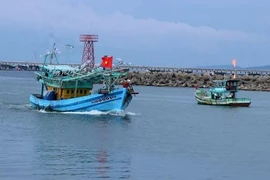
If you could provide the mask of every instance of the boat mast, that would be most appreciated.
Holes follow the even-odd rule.
[[[45,75],[46,76],[47,71],[45,67],[45,66],[47,63],[47,57],[50,56],[50,64],[54,63],[53,62],[54,57],[56,59],[56,63],[59,64],[57,56],[57,53],[59,53],[57,48],[55,48],[55,45],[56,43],[53,44],[53,49],[51,51],[47,51],[46,55],[44,57],[43,65],[41,69],[42,73],[41,72],[42,76],[42,78],[43,80]],[[47,90],[47,84],[46,86],[45,81],[40,82],[42,83],[41,91],[41,95],[42,97],[44,92],[44,88],[45,86]]]

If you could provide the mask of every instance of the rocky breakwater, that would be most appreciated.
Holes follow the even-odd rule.
[[[213,86],[213,80],[220,80],[224,79],[224,76],[220,75],[198,74],[193,74],[170,72],[130,72],[126,78],[131,79],[133,85],[151,86],[181,87],[192,87],[197,86],[203,88],[208,88]],[[248,76],[239,76],[235,78],[239,80],[239,90],[258,91],[270,91],[270,76]],[[230,76],[226,76],[225,79],[229,79],[233,77]],[[123,83],[120,80],[119,83]]]

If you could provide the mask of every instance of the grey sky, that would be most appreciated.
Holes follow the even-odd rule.
[[[187,67],[196,66],[230,64],[232,59],[236,57],[238,66],[251,66],[268,64],[269,38],[270,26],[268,18],[270,17],[270,1],[262,0],[257,1],[245,0],[188,0],[184,1],[178,0],[159,1],[141,0],[134,1],[118,0],[114,1],[108,0],[32,0],[9,0],[1,4],[0,11],[0,46],[1,50],[0,60],[34,61],[33,51],[37,54],[44,54],[46,49],[50,48],[55,41],[62,53],[59,61],[68,62],[68,54],[62,45],[69,43],[76,47],[70,56],[73,63],[80,63],[83,44],[79,42],[79,33],[99,34],[99,41],[96,45],[96,62],[100,61],[100,57],[105,54],[119,57],[128,62],[140,65],[183,66]]]

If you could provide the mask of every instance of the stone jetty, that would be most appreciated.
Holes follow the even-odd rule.
[[[200,74],[185,73],[167,72],[130,72],[127,78],[131,80],[133,85],[143,86],[147,86],[170,87],[188,87],[192,88],[196,86],[203,88],[210,88],[213,84],[213,80],[231,79],[233,77],[229,75],[224,76],[222,75]],[[239,80],[239,90],[256,91],[270,91],[270,76],[256,76],[240,75],[235,78]],[[120,79],[119,84],[122,83]]]

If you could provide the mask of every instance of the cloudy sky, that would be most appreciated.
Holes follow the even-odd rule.
[[[96,62],[104,55],[112,55],[125,61],[138,65],[192,67],[231,64],[232,59],[237,59],[237,65],[244,67],[270,64],[269,60],[270,56],[270,0],[264,0],[162,0],[138,0],[134,1],[122,0],[7,0],[0,3],[0,46],[1,50],[0,61],[36,61],[35,54],[40,62],[40,55],[45,53],[46,49],[50,49],[54,41],[61,52],[60,57],[61,62],[81,63],[83,44],[79,42],[79,34],[98,34],[100,40],[95,44]],[[64,48],[63,44],[71,44],[76,47],[72,52]]]

